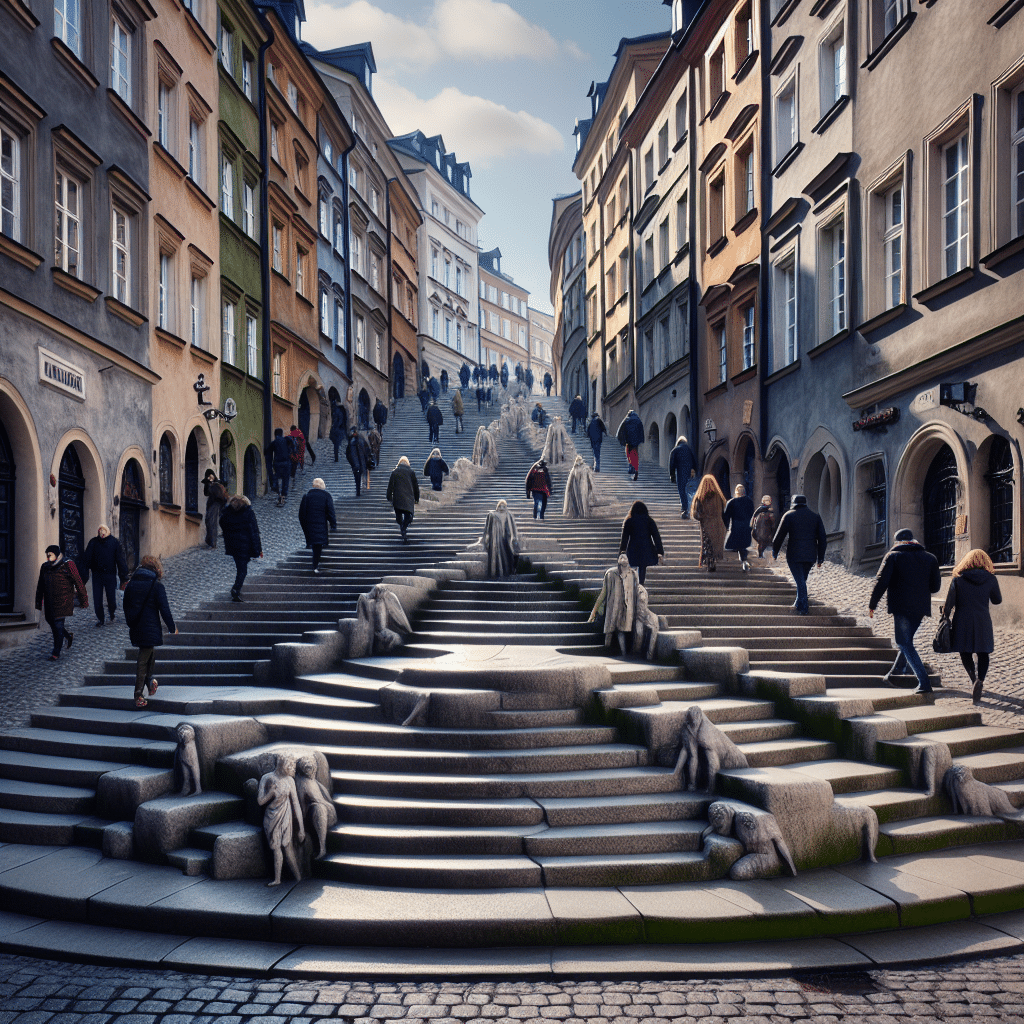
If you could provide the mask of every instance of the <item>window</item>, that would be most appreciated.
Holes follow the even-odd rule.
[[[619,272],[620,296],[625,295],[628,289],[629,259],[628,249],[623,249],[618,258]]]
[[[501,293],[501,304],[504,309],[510,309],[509,295],[507,292],[503,291]]]
[[[171,121],[172,115],[172,93],[169,85],[161,81],[158,88],[158,121],[157,140],[164,149],[170,151],[170,146],[172,135]]]
[[[645,191],[649,190],[652,186],[655,179],[654,152],[652,146],[644,155],[644,187]]]
[[[251,101],[253,100],[253,86],[252,88],[254,62],[253,57],[248,51],[243,48],[242,73],[242,86],[244,95]]]
[[[1012,238],[1024,235],[1024,85],[1011,96],[1011,231]]]
[[[111,37],[111,73],[110,86],[129,106],[132,102],[131,89],[131,34],[116,16],[112,20]]]
[[[659,228],[659,253],[660,261],[659,266],[662,270],[669,265],[670,259],[669,226],[669,221],[667,217],[661,224]]]
[[[844,24],[840,23],[827,38],[821,47],[819,54],[819,65],[821,88],[821,115],[824,116],[847,92],[846,47]]]
[[[984,476],[989,485],[989,537],[988,552],[994,563],[1004,563],[1013,561],[1014,486],[1012,449],[1006,438],[995,435],[990,449],[988,471]]]
[[[321,288],[320,293],[320,333],[328,337],[330,336],[330,311],[329,296],[326,288]]]
[[[683,139],[687,132],[688,120],[687,93],[684,91],[677,101],[675,107],[675,126],[677,143]]]
[[[318,221],[320,234],[326,238],[330,238],[329,207],[326,195],[321,194],[318,199]]]
[[[275,122],[271,122],[271,155],[274,160],[280,164],[279,126]]]
[[[9,130],[7,126],[0,124],[0,232],[16,241],[21,239],[21,146],[19,137]]]
[[[171,287],[171,257],[165,253],[161,253],[159,259],[158,298],[157,309],[157,325],[160,329],[169,330],[169,311]]]
[[[449,317],[445,317],[445,321],[444,342],[446,346],[451,347],[452,343],[452,321]]]
[[[880,459],[875,459],[866,468],[868,484],[867,493],[870,504],[870,528],[868,538],[868,544],[885,544],[887,536],[887,492],[884,462]]]
[[[288,103],[293,112],[298,112],[298,95],[296,83],[289,81],[287,85],[287,97]]]
[[[380,211],[380,192],[374,187],[370,187],[370,204],[372,212],[376,215],[379,215]]]
[[[741,218],[755,209],[754,151],[752,140],[742,149],[737,158],[737,190],[736,202],[738,216]]]
[[[500,318],[497,313],[492,311],[490,314],[490,332],[497,335],[500,331]]]
[[[446,288],[451,288],[451,275],[452,265],[450,260],[445,260],[444,273],[444,284]]]
[[[355,341],[356,355],[365,359],[366,349],[365,321],[362,316],[356,314],[355,321]]]
[[[383,351],[383,335],[381,331],[375,329],[374,334],[374,364],[377,369],[382,369],[383,363],[382,359]]]
[[[887,36],[893,32],[896,27],[909,13],[909,0],[882,0],[883,14],[883,37]]]
[[[610,198],[606,207],[606,220],[609,231],[613,228],[616,223],[616,206],[615,208],[616,198],[614,193]]]
[[[258,376],[258,345],[257,322],[255,317],[247,314],[246,319],[246,341],[247,363],[247,371],[249,375],[254,377]]]
[[[279,273],[283,273],[283,229],[281,225],[274,223],[272,230],[272,237],[273,269]]]
[[[439,254],[437,249],[432,249],[431,253],[430,276],[436,280],[438,277],[438,260]]]
[[[189,130],[188,163],[188,173],[194,182],[201,185],[201,154],[202,132],[201,126],[195,119],[190,119]]]
[[[343,236],[344,224],[342,212],[336,208],[334,212],[334,229],[333,248],[339,252],[343,252]]]
[[[727,381],[728,373],[726,328],[724,322],[715,328],[715,338],[718,350],[718,382],[723,383]]]
[[[777,354],[775,369],[794,363],[798,356],[798,317],[795,255],[791,254],[775,268],[775,319],[782,350]]]
[[[222,351],[221,356],[224,363],[233,365],[235,361],[235,306],[230,302],[226,300],[222,304],[222,320],[221,324],[222,344]]]
[[[942,217],[943,256],[943,276],[951,276],[969,265],[969,228],[968,133],[964,134],[943,148],[942,156],[943,162],[943,194]]]
[[[79,277],[81,273],[80,259],[81,209],[80,211],[81,184],[59,169],[55,173],[55,265],[72,276]]]
[[[645,239],[643,257],[643,278],[645,287],[651,283],[656,277],[654,240],[653,235]]]
[[[193,275],[190,282],[190,344],[198,348],[202,348],[203,335],[202,322],[202,305],[204,285],[203,279]]]
[[[281,396],[284,381],[283,366],[283,352],[280,350],[275,350],[273,357],[273,368],[272,377],[274,394]]]
[[[736,58],[737,66],[741,65],[754,51],[753,38],[753,23],[751,13],[751,8],[748,4],[736,17]]]
[[[439,315],[438,310],[432,308],[431,335],[435,340],[440,340],[439,329]]]
[[[606,294],[606,300],[608,307],[613,306],[617,298],[616,287],[616,269],[614,263],[607,272],[606,277],[607,281]]]
[[[129,215],[116,207],[112,207],[111,255],[112,259],[112,293],[114,298],[123,303],[130,304],[131,280],[130,238],[131,226]]]
[[[821,253],[824,273],[824,332],[827,339],[846,329],[846,295],[845,228],[844,219],[841,217],[824,228],[821,234]]]
[[[709,89],[708,102],[710,109],[725,91],[725,45],[723,40],[710,59],[708,70],[708,85]]]
[[[305,297],[306,291],[306,273],[307,253],[300,247],[296,245],[296,293]]]
[[[709,186],[708,207],[708,232],[709,246],[725,237],[725,173],[723,168],[711,181]]]
[[[298,190],[305,194],[309,194],[308,173],[308,162],[296,151],[295,158],[295,164],[296,186]]]
[[[743,329],[743,370],[750,369],[755,363],[755,319],[754,304],[750,303],[742,309]]]
[[[780,161],[797,144],[796,78],[790,80],[776,99],[776,162]]]
[[[81,57],[81,29],[80,0],[54,0],[54,34],[66,44],[77,56]]]
[[[510,341],[512,340],[511,325],[510,319],[502,318],[501,327],[502,337]]]
[[[690,352],[689,337],[689,308],[688,301],[685,297],[676,304],[677,331],[672,338],[672,347],[670,353],[670,361],[673,362],[686,356]]]
[[[345,321],[344,306],[341,301],[335,300],[335,327],[336,331],[335,340],[338,348],[343,350],[347,349],[346,325]]]
[[[248,236],[254,239],[256,238],[255,197],[255,190],[253,185],[249,182],[244,182],[243,187],[243,221],[242,225],[243,229]]]
[[[457,294],[464,297],[463,274],[461,267],[456,266],[456,284],[455,286]]]
[[[220,49],[219,58],[222,65],[227,70],[229,74],[233,74],[233,55],[232,51],[233,39],[231,27],[222,20],[220,32]]]
[[[166,505],[173,505],[173,462],[171,441],[169,435],[165,433],[161,437],[159,445],[159,485],[160,503]]]
[[[678,199],[676,204],[677,248],[681,248],[688,240],[688,196],[685,194]]]
[[[884,194],[884,230],[883,241],[884,263],[884,308],[888,310],[900,304],[903,296],[903,229],[904,225],[903,206],[903,186],[902,182]]]
[[[357,272],[362,273],[362,240],[360,236],[353,232],[351,236],[350,251],[350,261],[352,269]]]
[[[371,261],[371,275],[370,282],[372,287],[376,290],[381,291],[381,282],[383,275],[383,262],[381,257],[373,253]]]
[[[221,159],[221,211],[233,220],[234,211],[233,166],[226,154],[222,154]]]
[[[658,133],[658,155],[659,167],[663,167],[668,161],[669,151],[668,142],[669,138],[668,127],[668,123],[664,122]]]

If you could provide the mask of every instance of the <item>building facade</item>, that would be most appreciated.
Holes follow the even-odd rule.
[[[419,310],[418,237],[423,223],[415,193],[404,173],[400,173],[387,182],[390,249],[391,256],[390,315],[391,356],[389,365],[392,399],[401,400],[407,393],[407,380],[412,387],[416,380],[418,322]]]
[[[557,393],[558,371],[558,364],[555,358],[555,316],[529,306],[528,310],[529,324],[528,332],[529,346],[529,363],[534,379],[534,390],[542,390],[545,374],[549,374],[555,383],[555,393]]]
[[[506,366],[510,379],[516,379],[517,368],[521,375],[529,364],[530,349],[529,342],[528,291],[515,283],[512,277],[502,272],[500,247],[479,255],[479,320],[480,362],[485,368],[496,367],[500,374]]]
[[[586,241],[583,229],[581,192],[553,200],[552,219],[549,232],[548,255],[551,278],[550,298],[555,314],[553,357],[557,372],[551,371],[557,386],[556,393],[561,393],[571,402],[577,394],[589,405],[591,395],[587,360],[586,294]]]

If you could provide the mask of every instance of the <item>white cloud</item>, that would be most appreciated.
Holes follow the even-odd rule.
[[[496,161],[517,153],[548,155],[562,151],[564,143],[561,133],[551,124],[523,110],[514,111],[483,97],[466,94],[453,87],[446,88],[431,98],[425,100],[379,73],[375,79],[375,99],[393,131],[400,135],[419,128],[428,135],[441,134],[448,149],[454,151],[460,160],[469,160],[474,167],[486,168]]]
[[[307,6],[307,19],[303,36],[322,50],[369,41],[373,44],[376,57],[380,60],[406,67],[421,68],[432,66],[442,57],[432,30],[382,10],[366,0],[356,1],[340,7],[330,2],[317,2]]]
[[[558,54],[558,45],[554,38],[542,27],[530,23],[508,5],[494,0],[437,0],[430,19],[440,45],[453,57],[478,61],[524,57],[542,60],[553,60]]]

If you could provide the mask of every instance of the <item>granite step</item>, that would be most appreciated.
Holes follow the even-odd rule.
[[[316,876],[358,884],[434,889],[482,889],[535,888],[544,884],[540,866],[525,856],[464,855],[457,858],[428,855],[360,855],[336,853],[316,862]]]
[[[328,850],[349,855],[413,855],[446,856],[455,860],[468,855],[516,856],[524,854],[524,838],[530,834],[546,830],[543,824],[485,826],[365,824],[336,825],[328,834]]]
[[[708,794],[677,791],[600,796],[583,796],[543,798],[538,801],[551,828],[588,825],[633,824],[641,822],[699,820],[706,822],[706,810],[712,799]]]
[[[522,842],[527,855],[537,858],[648,854],[698,851],[702,848],[701,834],[708,824],[702,820],[672,820],[593,824],[552,827],[527,835]]]
[[[739,744],[739,748],[745,755],[750,767],[772,767],[787,766],[811,760],[820,760],[836,757],[836,745],[829,741],[793,737],[785,739],[761,741]]]
[[[339,820],[346,823],[393,825],[426,825],[457,827],[540,826],[544,824],[544,810],[533,799],[521,798],[479,800],[439,800],[345,794],[334,796],[334,802],[339,812]]]
[[[50,729],[19,728],[0,733],[0,749],[20,752],[112,761],[156,767],[169,767],[173,764],[174,742],[133,737],[120,737]]]
[[[75,829],[77,825],[91,817],[91,812],[52,813],[8,808],[0,806],[0,843],[13,843],[26,845],[69,846],[75,842]]]
[[[32,781],[62,786],[90,788],[94,790],[99,778],[108,772],[119,770],[129,766],[132,762],[125,760],[115,761],[73,757],[60,754],[37,753],[29,750],[14,750],[0,749],[0,778],[22,781]]]
[[[0,778],[0,808],[52,814],[94,814],[96,793],[93,788],[64,786],[41,782]]]

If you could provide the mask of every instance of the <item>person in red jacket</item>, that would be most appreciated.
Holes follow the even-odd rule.
[[[82,608],[89,608],[87,590],[74,562],[65,558],[57,544],[46,547],[46,562],[41,566],[35,598],[36,610],[42,610],[45,620],[50,626],[53,636],[53,649],[48,661],[58,661],[63,645],[70,649],[75,635],[65,628],[65,620],[74,614],[74,596],[77,591]]]
[[[540,459],[531,468],[527,476],[525,484],[527,497],[532,497],[534,501],[533,517],[543,519],[546,507],[551,491],[551,478],[544,459]]]

